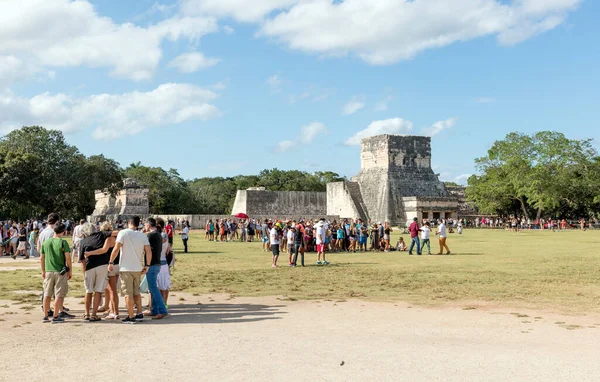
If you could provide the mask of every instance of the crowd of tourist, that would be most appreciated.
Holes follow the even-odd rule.
[[[141,225],[140,218],[135,216],[126,221],[89,223],[82,219],[76,225],[70,220],[61,220],[57,213],[51,213],[45,221],[31,219],[25,222],[5,222],[0,224],[0,234],[3,240],[0,246],[0,254],[27,258],[39,256],[43,280],[42,307],[44,313],[43,322],[61,323],[66,318],[74,318],[63,304],[76,263],[81,264],[85,289],[83,320],[94,322],[102,320],[120,320],[125,323],[136,323],[149,316],[153,319],[162,319],[168,315],[168,300],[171,283],[171,268],[176,260],[172,249],[175,232],[175,221],[149,218]],[[324,266],[331,264],[326,260],[327,253],[336,252],[399,251],[414,255],[431,254],[431,238],[434,228],[438,239],[438,255],[451,254],[447,241],[448,233],[457,232],[462,235],[463,226],[502,228],[517,232],[526,229],[538,229],[565,230],[574,226],[565,220],[542,219],[532,222],[524,218],[512,217],[506,218],[477,218],[472,221],[461,219],[414,220],[407,228],[399,228],[401,233],[410,235],[410,244],[401,236],[394,246],[391,242],[392,226],[387,222],[374,222],[360,219],[324,220],[288,220],[224,219],[206,222],[205,240],[220,242],[262,242],[262,250],[272,253],[272,267],[277,268],[280,253],[286,253],[289,267],[305,266],[305,252],[317,252],[317,265]],[[178,221],[184,252],[188,252],[189,221]],[[125,297],[126,314],[121,317],[119,305],[119,289]],[[148,293],[148,303],[145,311],[141,293]],[[72,249],[64,238],[72,234]],[[580,220],[578,229],[586,229],[585,220]]]
[[[167,305],[171,281],[171,268],[176,260],[172,250],[174,230],[174,222],[161,219],[147,218],[144,225],[140,225],[140,218],[135,216],[126,222],[118,221],[114,225],[109,222],[94,224],[81,220],[75,228],[67,221],[62,221],[57,213],[51,213],[46,222],[32,221],[2,225],[3,236],[6,229],[7,238],[2,246],[13,258],[25,251],[24,258],[39,256],[43,283],[42,302],[43,322],[59,323],[68,318],[74,318],[63,305],[64,299],[67,294],[69,281],[72,277],[76,263],[80,263],[85,287],[85,305],[83,319],[90,322],[100,321],[99,313],[105,313],[104,320],[120,320],[125,323],[141,322],[146,317],[161,319],[168,315]],[[126,315],[121,319],[119,305],[119,288],[125,297]],[[181,235],[184,245],[187,241],[188,223],[183,221]],[[148,293],[148,302],[146,311],[142,302],[142,288]],[[72,249],[65,237],[70,234],[74,235]],[[21,237],[28,238],[28,246],[22,243]],[[13,235],[19,244],[13,245]],[[105,302],[100,307],[103,295]]]

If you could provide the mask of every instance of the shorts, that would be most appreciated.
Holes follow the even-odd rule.
[[[325,253],[325,244],[317,244],[317,252],[323,253],[324,251]]]
[[[26,250],[26,242],[24,241],[19,241],[18,247],[17,250]]]
[[[118,264],[114,264],[113,266],[114,268],[112,272],[109,271],[108,273],[108,277],[112,277],[117,276],[119,275],[120,267],[120,265]]]
[[[263,236],[262,239],[263,243],[267,243],[269,240],[267,236]]]
[[[168,242],[171,247],[173,244],[173,237],[168,237]]]
[[[108,265],[102,265],[89,270],[85,271],[84,279],[84,283],[85,289],[88,294],[96,292],[99,293],[103,293],[105,290],[108,283]]]
[[[130,297],[137,296],[141,295],[140,289],[141,277],[141,272],[134,272],[126,271],[120,273],[120,278],[122,285],[122,291],[124,295]]]
[[[273,256],[278,256],[280,254],[279,245],[280,244],[271,244],[271,248],[272,250]]]
[[[384,236],[384,240],[390,240],[390,235],[385,234]]]
[[[367,238],[363,236],[364,237],[360,237],[359,242],[360,245],[365,245],[367,240]]]
[[[44,295],[45,296],[65,297],[68,291],[68,281],[67,274],[61,276],[59,272],[46,272],[46,276],[43,283]]]
[[[289,254],[293,253],[294,249],[294,244],[289,244],[287,245],[288,251],[288,253],[291,253]]]

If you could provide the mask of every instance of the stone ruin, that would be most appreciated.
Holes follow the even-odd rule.
[[[349,181],[328,183],[326,193],[274,192],[257,189],[238,191],[232,214],[242,212],[251,216],[255,215],[303,217],[307,215],[343,218],[359,218],[376,222],[389,222],[394,225],[404,225],[416,218],[420,219],[457,218],[459,209],[458,198],[450,193],[431,168],[431,138],[422,136],[379,135],[361,140],[361,171]]]
[[[133,215],[145,216],[149,215],[149,189],[131,178],[126,178],[123,183],[123,188],[114,196],[109,193],[98,191],[95,192],[96,205],[91,217],[87,220],[94,221],[99,221],[123,219]]]
[[[449,193],[445,186],[431,168],[431,138],[422,136],[381,135],[363,139],[361,143],[361,171],[349,181],[332,183],[327,185],[327,211],[329,215],[335,214],[345,217],[357,217],[401,225],[406,224],[416,217],[420,219],[456,218],[458,214],[458,199]]]

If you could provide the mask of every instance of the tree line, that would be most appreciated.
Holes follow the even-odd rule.
[[[527,219],[538,220],[543,217],[572,219],[589,218],[600,218],[600,157],[592,145],[592,139],[576,140],[568,139],[564,134],[550,131],[542,131],[531,135],[514,132],[509,134],[502,140],[496,141],[489,150],[486,156],[476,159],[475,164],[479,174],[469,177],[466,192],[468,199],[474,203],[482,214],[507,215],[523,216]]]
[[[102,155],[85,156],[74,146],[68,144],[61,131],[49,130],[39,126],[28,126],[11,132],[0,139],[0,218],[26,218],[45,215],[54,210],[65,217],[80,218],[91,214],[95,206],[95,190],[101,190],[115,195],[122,187],[124,178],[133,178],[149,188],[150,212],[158,214],[229,214],[233,205],[237,190],[252,187],[264,187],[268,190],[279,191],[325,191],[327,182],[343,180],[338,174],[331,172],[310,173],[296,170],[286,171],[275,169],[261,171],[258,175],[240,175],[232,177],[205,177],[185,181],[176,170],[144,166],[138,162],[123,168],[115,161]]]

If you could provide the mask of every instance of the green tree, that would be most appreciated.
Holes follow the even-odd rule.
[[[117,163],[102,156],[86,158],[76,147],[66,143],[62,132],[43,128],[39,126],[30,126],[13,131],[0,139],[0,208],[7,214],[13,217],[26,218],[55,211],[66,217],[83,217],[93,211],[95,203],[94,193],[95,189],[115,192],[122,180],[121,171]]]
[[[570,140],[561,133],[546,131],[531,134],[509,133],[504,140],[496,141],[489,150],[487,156],[474,160],[480,175],[471,176],[466,195],[483,211],[489,213],[495,211],[513,213],[510,209],[514,203],[518,203],[521,213],[528,219],[531,215],[532,210],[538,210],[535,216],[538,220],[544,211],[552,213],[561,210],[589,208],[593,200],[595,177],[596,152],[591,145],[591,140]]]

